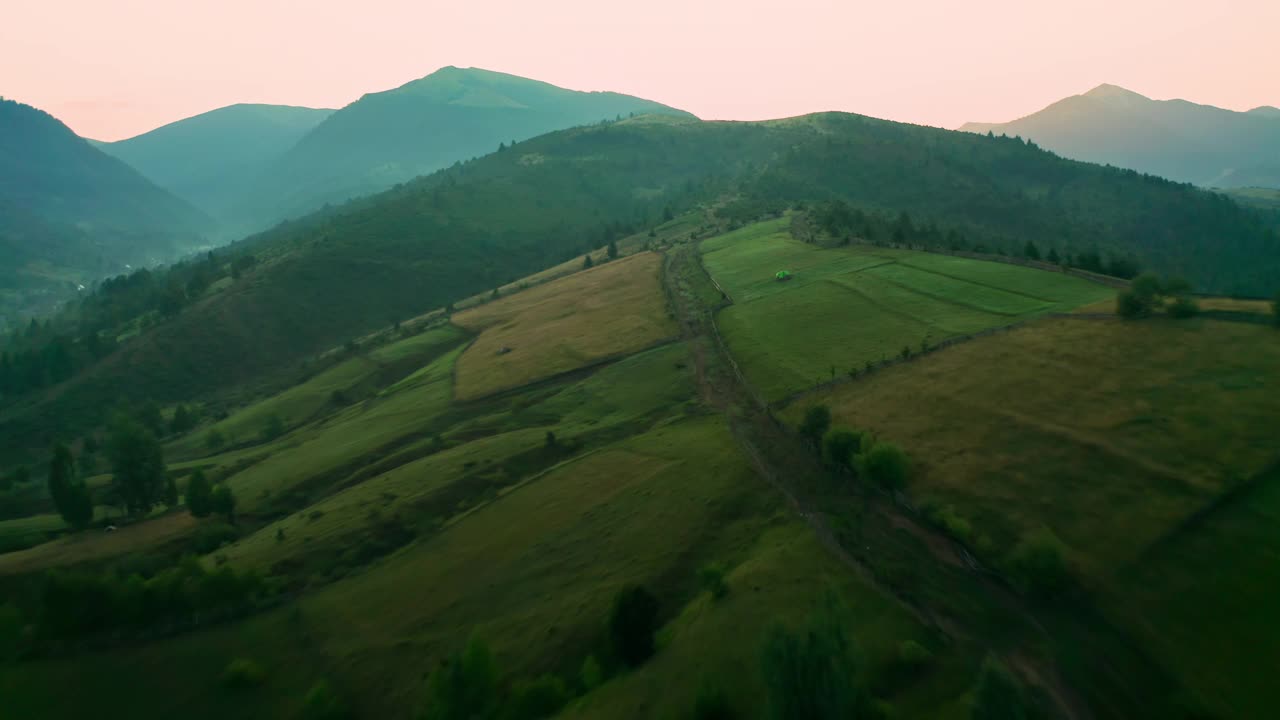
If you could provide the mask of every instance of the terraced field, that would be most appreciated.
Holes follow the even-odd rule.
[[[896,357],[907,347],[913,352],[944,340],[1103,300],[1115,294],[1111,289],[1071,276],[1006,264],[870,246],[824,249],[791,239],[785,218],[748,227],[701,243],[705,267],[734,303],[719,314],[717,323],[749,380],[772,401],[872,363]],[[775,272],[790,271],[791,279],[782,283],[774,279]]]
[[[473,399],[579,368],[603,359],[624,356],[675,335],[675,324],[667,315],[659,278],[661,256],[654,253],[640,253],[521,292],[454,315],[453,323],[480,334],[458,362],[456,394],[459,399]]]

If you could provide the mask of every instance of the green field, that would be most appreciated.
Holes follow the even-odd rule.
[[[735,303],[718,314],[718,325],[749,380],[770,400],[777,400],[871,363],[898,357],[905,346],[916,352],[922,346],[1094,302],[1112,295],[1115,291],[1075,277],[1011,265],[909,251],[863,246],[825,249],[791,239],[785,218],[747,227],[701,243],[705,268]],[[792,280],[781,282],[774,279],[776,271],[790,271]]]

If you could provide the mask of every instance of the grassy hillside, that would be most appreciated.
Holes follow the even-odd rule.
[[[1115,320],[1055,319],[963,344],[886,370],[809,399],[789,413],[794,421],[811,402],[829,402],[837,423],[868,430],[911,451],[915,466],[909,492],[914,501],[991,566],[1010,572],[1020,544],[1046,527],[1062,542],[1071,573],[1124,628],[1141,638],[1147,652],[1172,669],[1193,696],[1224,716],[1263,717],[1258,677],[1244,668],[1275,664],[1277,646],[1261,615],[1272,578],[1259,564],[1273,549],[1256,535],[1271,513],[1277,453],[1269,434],[1280,349],[1274,330],[1254,324],[1208,320],[1127,322]]]
[[[1223,197],[1126,172],[1062,160],[1021,143],[831,113],[770,123],[715,123],[645,118],[548,134],[369,199],[281,226],[234,249],[260,258],[256,269],[233,285],[165,321],[41,403],[0,414],[7,449],[47,445],[51,417],[96,422],[105,399],[122,393],[164,402],[245,382],[365,332],[495,287],[661,221],[668,207],[677,211],[736,188],[750,204],[843,198],[872,210],[909,211],[916,227],[949,226],[990,247],[1019,247],[1031,237],[1042,247],[1122,249],[1157,269],[1186,274],[1203,289],[1239,287],[1265,293],[1280,277],[1275,233]]]
[[[610,357],[624,355],[675,335],[675,326],[667,316],[659,277],[660,255],[644,252],[555,282],[454,315],[453,323],[480,334],[458,361],[456,395],[461,399],[470,399],[508,388],[522,385]]]
[[[825,249],[794,240],[787,230],[787,218],[748,227],[701,243],[705,267],[734,303],[717,315],[720,329],[749,380],[772,401],[899,356],[905,348],[911,354],[949,339],[1023,321],[1045,313],[1062,311],[1114,295],[1113,290],[1075,277],[1005,264],[867,246]],[[774,277],[778,271],[790,272],[790,280],[780,281]]]

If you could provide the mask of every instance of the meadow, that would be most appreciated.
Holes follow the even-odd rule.
[[[790,238],[787,217],[746,227],[701,243],[704,266],[734,303],[720,312],[717,319],[721,331],[751,383],[771,402],[885,360],[954,338],[1095,302],[1114,295],[1112,290],[1076,277],[1002,263],[862,245],[826,249]],[[779,282],[773,275],[788,270],[791,279]]]
[[[829,403],[836,424],[867,430],[908,450],[914,466],[908,494],[927,512],[943,511],[949,531],[989,564],[1004,571],[1019,541],[1047,528],[1062,542],[1071,573],[1118,623],[1141,639],[1148,654],[1166,664],[1188,689],[1189,697],[1225,716],[1261,717],[1265,680],[1255,669],[1280,662],[1280,641],[1267,619],[1278,579],[1271,565],[1279,549],[1273,529],[1278,508],[1274,422],[1276,388],[1280,386],[1280,340],[1273,329],[1249,323],[1157,318],[1146,321],[1054,318],[948,348],[803,399],[786,414],[794,423],[812,403]]]
[[[479,335],[459,360],[455,393],[462,400],[473,399],[563,373],[606,358],[623,356],[675,335],[675,324],[667,316],[659,276],[661,257],[654,253],[642,253],[618,260],[455,314],[452,322]]]

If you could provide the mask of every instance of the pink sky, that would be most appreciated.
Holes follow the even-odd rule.
[[[171,121],[240,101],[338,108],[367,92],[389,89],[446,65],[485,67],[585,90],[609,89],[665,102],[710,119],[760,119],[834,109],[949,128],[970,121],[1006,121],[1107,81],[1158,99],[1177,97],[1239,110],[1280,102],[1280,0],[1059,0],[881,1],[797,0],[647,0],[627,3],[602,0],[362,0],[351,2],[314,0],[8,0],[0,14],[0,94],[45,109],[83,135],[108,140],[132,136]]]

